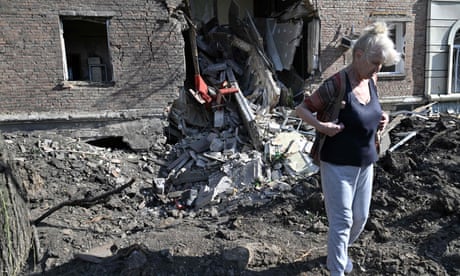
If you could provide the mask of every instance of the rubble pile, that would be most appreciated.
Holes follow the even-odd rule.
[[[289,189],[292,184],[296,182],[295,178],[299,176],[305,177],[315,174],[318,169],[307,154],[313,142],[297,130],[301,123],[299,119],[285,115],[281,112],[276,112],[267,125],[265,131],[261,134],[263,138],[263,149],[259,150],[254,149],[250,139],[242,126],[235,124],[225,129],[194,130],[196,133],[188,133],[186,137],[176,144],[169,153],[169,157],[172,161],[167,168],[168,177],[158,180],[161,187],[165,183],[169,186],[176,187],[180,184],[187,183],[193,187],[200,203],[196,204],[198,208],[203,207],[206,202],[200,200],[202,194],[206,196],[208,190],[212,190],[214,194],[208,201],[214,199],[218,194],[234,190],[249,189],[260,189],[264,187],[279,190]],[[231,114],[235,114],[234,118],[238,118],[237,113],[229,108]],[[189,127],[188,131],[192,132],[193,128]],[[280,120],[279,124],[275,119]]]
[[[61,202],[79,198],[93,198],[133,183],[117,193],[89,206],[66,206],[36,224],[35,257],[27,271],[49,275],[75,274],[100,275],[265,275],[298,275],[303,272],[327,276],[325,265],[327,223],[319,181],[318,169],[308,155],[316,132],[293,115],[292,107],[305,93],[303,81],[288,86],[281,76],[291,69],[295,50],[303,25],[301,18],[312,13],[311,7],[303,6],[307,1],[300,1],[285,12],[266,20],[254,19],[247,15],[244,20],[238,20],[238,9],[232,1],[229,10],[230,25],[221,27],[215,19],[195,25],[189,18],[191,45],[196,44],[194,86],[182,90],[177,100],[166,111],[167,125],[163,134],[155,126],[135,131],[139,124],[133,124],[125,137],[85,138],[57,130],[2,133],[5,144],[14,155],[23,180],[21,189],[29,204],[32,221]],[[434,117],[429,111],[430,105],[405,113],[394,113],[381,145],[382,159],[377,163],[371,218],[362,237],[350,250],[358,275],[455,275],[458,271],[459,245],[458,208],[460,195],[458,178],[460,125],[457,118],[449,116]],[[293,31],[284,39],[269,38],[279,29]],[[291,41],[286,45],[274,45],[273,41]],[[316,63],[310,60],[310,71],[317,70]],[[309,27],[314,31],[317,22],[312,20]]]
[[[262,151],[249,150],[241,151],[248,143],[230,153],[222,151],[221,158],[210,158],[212,150],[196,150],[206,137],[220,137],[221,133],[203,132],[188,137],[175,144],[167,144],[165,136],[156,134],[155,140],[160,141],[145,151],[135,151],[117,139],[84,140],[61,134],[57,131],[3,133],[6,147],[15,157],[23,184],[23,193],[29,203],[31,220],[36,219],[52,207],[70,199],[91,198],[115,189],[134,178],[134,184],[107,199],[87,207],[69,206],[55,212],[36,225],[36,260],[32,262],[29,271],[47,271],[46,275],[73,273],[122,275],[121,270],[133,267],[148,274],[168,273],[222,275],[263,272],[273,276],[288,271],[291,276],[306,271],[319,275],[327,275],[324,264],[327,224],[317,174],[290,175],[285,157],[274,155],[269,160]],[[459,176],[457,168],[460,161],[458,153],[459,118],[444,116],[438,118],[418,113],[411,115],[394,115],[390,147],[401,144],[377,163],[370,219],[362,236],[350,250],[359,275],[409,274],[458,275],[459,230],[458,221]],[[271,138],[284,140],[289,148],[299,146],[289,141],[301,138],[296,131],[280,131]],[[273,179],[281,175],[278,180],[267,181],[265,173],[270,167]],[[400,144],[414,130],[417,134]],[[236,132],[224,132],[231,137]]]
[[[303,0],[298,2],[281,14],[268,18],[260,18],[256,20],[247,13],[241,21],[238,6],[232,1],[229,8],[230,24],[220,26],[215,17],[197,26],[190,20],[190,39],[195,58],[193,60],[195,69],[194,88],[184,88],[179,98],[174,103],[168,113],[169,126],[167,132],[169,141],[179,142],[169,154],[171,162],[167,169],[168,177],[155,180],[159,190],[165,185],[175,187],[179,184],[187,183],[193,187],[191,194],[197,197],[196,207],[202,207],[215,199],[218,194],[236,190],[267,186],[273,189],[289,189],[291,185],[287,179],[301,175],[305,177],[314,174],[318,170],[308,155],[314,136],[314,130],[303,124],[299,119],[292,115],[293,97],[296,92],[302,99],[304,91],[300,85],[294,93],[292,83],[288,85],[280,80],[281,71],[291,70],[295,52],[301,38],[304,17],[312,12]],[[285,41],[287,44],[275,45],[275,41]],[[275,40],[272,35],[284,36]]]

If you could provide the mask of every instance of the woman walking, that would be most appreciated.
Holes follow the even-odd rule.
[[[316,129],[317,133],[316,139],[324,138],[322,145],[319,149],[315,146],[317,161],[320,167],[321,181],[322,188],[325,199],[325,207],[329,223],[327,267],[333,276],[351,272],[353,265],[351,260],[348,256],[348,248],[358,237],[363,230],[369,214],[374,170],[374,164],[378,159],[378,154],[375,142],[376,132],[384,128],[388,122],[388,115],[382,111],[377,92],[377,74],[383,66],[396,64],[400,58],[400,54],[395,50],[393,41],[389,38],[386,24],[382,22],[377,22],[366,28],[353,47],[351,64],[323,82],[321,86],[296,107],[296,112],[299,117]],[[334,109],[339,112],[334,115]]]

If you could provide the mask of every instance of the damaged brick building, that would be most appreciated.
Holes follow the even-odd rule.
[[[248,45],[254,48],[266,71],[265,76],[256,76],[248,64],[256,61],[248,55],[232,68],[243,94],[247,96],[257,89],[265,93],[275,93],[264,105],[288,104],[302,97],[303,91],[311,89],[323,79],[349,62],[352,43],[359,31],[372,21],[385,20],[391,27],[396,46],[405,54],[402,63],[386,69],[379,75],[383,103],[418,103],[424,100],[424,72],[426,5],[425,1],[337,1],[333,0],[281,1],[236,0],[232,1],[190,0],[191,16],[186,15],[189,1],[172,0],[130,1],[90,1],[80,0],[69,2],[0,0],[0,51],[2,60],[0,64],[0,93],[2,100],[0,111],[3,121],[46,119],[51,120],[81,119],[85,120],[118,118],[131,115],[157,117],[180,95],[184,85],[193,88],[193,50],[189,42],[191,21],[195,24],[199,53],[203,53],[207,36],[215,28],[221,28],[235,38],[242,38],[239,51]],[[219,41],[217,35],[209,41]]]
[[[0,76],[0,91],[2,99],[0,113],[18,115],[36,113],[35,116],[47,118],[57,113],[54,117],[77,116],[85,117],[104,116],[105,112],[140,111],[150,114],[159,114],[166,105],[178,96],[178,87],[182,86],[185,72],[184,61],[184,40],[182,34],[184,25],[174,9],[181,1],[78,1],[66,2],[44,1],[0,1],[0,51],[1,55]]]

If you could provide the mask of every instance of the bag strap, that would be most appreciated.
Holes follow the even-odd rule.
[[[346,87],[346,74],[344,70],[339,71],[339,93],[334,103],[333,109],[332,116],[330,121],[335,121],[338,117],[341,107],[343,98],[344,98]],[[312,158],[315,165],[319,166],[320,162],[320,153],[325,140],[327,136],[319,131],[316,131],[316,137],[313,145],[311,151]]]
[[[339,90],[339,94],[337,98],[335,100],[334,107],[332,115],[332,121],[336,120],[338,118],[339,112],[341,108],[343,98],[344,98],[346,87],[346,74],[344,70],[341,70],[339,73],[339,86],[340,84]]]

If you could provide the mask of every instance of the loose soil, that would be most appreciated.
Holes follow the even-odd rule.
[[[22,275],[329,275],[325,266],[327,225],[318,175],[303,177],[286,177],[284,181],[290,189],[271,188],[267,185],[248,186],[228,193],[203,208],[197,209],[188,206],[183,192],[188,190],[197,183],[183,183],[173,187],[167,185],[163,194],[155,188],[154,178],[165,175],[164,169],[169,163],[168,156],[173,147],[160,137],[157,144],[146,152],[134,152],[120,142],[109,145],[108,141],[89,142],[55,131],[3,133],[4,138],[21,168],[17,173],[22,179],[30,210],[31,221],[36,219],[52,207],[64,202],[79,199],[89,199],[113,190],[133,179],[134,183],[121,191],[85,206],[63,206],[35,226],[35,240],[28,265],[23,270]],[[460,275],[460,225],[459,221],[460,181],[460,124],[458,118],[449,116],[424,118],[420,116],[407,116],[391,132],[392,146],[411,131],[417,131],[416,135],[398,148],[382,157],[377,164],[370,218],[359,240],[348,250],[354,262],[354,269],[351,275]]]

